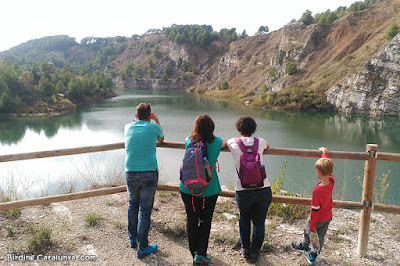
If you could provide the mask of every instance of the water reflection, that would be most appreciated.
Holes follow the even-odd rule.
[[[255,109],[250,109],[235,101],[215,100],[181,92],[127,91],[118,91],[119,96],[88,106],[81,106],[76,113],[62,116],[45,117],[0,118],[0,154],[4,154],[104,144],[124,141],[123,130],[124,125],[133,121],[136,105],[142,102],[149,102],[159,117],[167,140],[182,142],[190,134],[195,118],[202,113],[207,113],[213,118],[216,124],[215,134],[226,139],[239,136],[234,125],[238,117],[249,114],[255,117],[258,125],[256,135],[265,138],[273,147],[311,149],[316,149],[321,146],[325,146],[332,150],[339,150],[359,152],[364,151],[367,143],[379,144],[379,151],[400,153],[400,136],[397,132],[400,127],[400,120],[396,117],[386,117],[376,118],[359,115],[346,116],[332,113],[285,112]],[[286,156],[266,156],[267,169],[271,182],[279,175],[283,159],[287,161],[285,189],[295,193],[310,194],[313,186],[316,182],[314,167],[315,159]],[[364,174],[364,161],[336,160],[334,173],[338,184],[335,194],[343,196],[345,200],[360,200],[362,188],[356,177]],[[24,161],[4,170],[8,164],[0,164],[0,179],[9,176],[8,169],[18,169],[23,172],[14,176],[23,176],[37,166],[36,176],[50,180],[54,176],[61,176],[71,167],[68,157],[59,157],[59,159],[41,161],[44,159]],[[179,162],[182,160],[183,150],[159,149],[158,153],[160,172],[160,180],[165,183],[178,183]],[[399,163],[383,162],[379,161],[376,170],[377,178],[391,169],[389,177],[390,184],[387,194],[387,198],[396,202],[400,199],[399,187],[400,183],[399,173],[400,167]],[[220,159],[221,171],[219,175],[223,185],[230,189],[234,188],[234,171],[232,159],[229,153],[222,153]],[[123,168],[123,158],[114,164]],[[61,170],[56,173],[52,170],[43,172],[44,168]],[[80,168],[86,166],[78,164]]]
[[[82,124],[82,117],[80,113],[74,113],[69,115],[57,116],[24,117],[6,118],[0,119],[0,144],[6,145],[17,144],[23,139],[27,131],[30,130],[38,134],[44,133],[45,137],[49,139],[57,135],[58,131],[60,127],[72,129],[79,129]]]

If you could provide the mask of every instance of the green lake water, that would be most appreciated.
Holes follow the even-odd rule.
[[[375,118],[360,115],[346,116],[333,113],[286,112],[251,109],[236,102],[230,102],[205,98],[183,92],[164,92],[117,90],[118,96],[93,105],[80,107],[76,113],[60,116],[0,118],[0,155],[114,143],[124,141],[124,125],[133,121],[136,105],[141,102],[148,102],[152,104],[152,109],[158,116],[165,134],[165,140],[181,142],[190,134],[196,116],[205,113],[212,117],[216,125],[215,135],[227,139],[238,136],[234,125],[237,118],[243,115],[251,115],[255,117],[258,125],[255,136],[262,137],[273,147],[285,148],[316,149],[323,145],[331,150],[341,151],[364,152],[368,143],[378,144],[381,152],[400,153],[400,117],[385,117]],[[0,188],[5,192],[16,191],[23,199],[78,190],[88,186],[124,182],[124,150],[12,162],[0,163]],[[284,189],[289,192],[298,193],[309,196],[318,180],[315,175],[314,164],[316,158],[265,155],[264,160],[266,164],[268,176],[272,184],[280,174],[283,161],[287,161],[285,172]],[[336,181],[334,195],[336,199],[360,201],[361,197],[364,168],[365,161],[344,160],[334,159],[334,174]],[[376,171],[376,186],[379,191],[380,179],[390,171],[387,178],[389,185],[384,198],[384,203],[399,205],[400,195],[400,163],[378,161]],[[184,150],[158,148],[157,153],[160,172],[160,182],[177,184],[179,179],[179,165],[183,157]],[[228,189],[234,190],[234,172],[233,163],[230,153],[224,152],[219,157],[221,183]]]

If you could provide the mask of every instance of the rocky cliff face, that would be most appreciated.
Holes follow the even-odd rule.
[[[302,22],[292,22],[279,30],[263,35],[259,35],[246,38],[230,44],[229,50],[220,57],[211,68],[205,72],[208,81],[207,86],[212,90],[226,81],[233,86],[248,90],[254,90],[257,92],[261,88],[263,84],[266,84],[270,91],[278,91],[293,83],[301,79],[302,75],[290,76],[286,74],[286,65],[290,62],[295,62],[300,71],[305,66],[304,62],[308,62],[309,56],[314,52],[322,47],[321,44],[323,36],[322,26],[314,25],[305,26]],[[275,75],[268,74],[270,67],[275,69]]]
[[[162,55],[154,59],[153,74],[142,75],[138,80],[132,80],[132,74],[124,81],[119,77],[115,77],[114,81],[117,86],[122,88],[160,90],[187,90],[196,85],[196,91],[206,91],[210,96],[223,97],[238,97],[242,102],[253,101],[256,107],[275,107],[266,105],[268,97],[266,93],[284,91],[270,95],[287,96],[280,101],[282,105],[301,109],[300,103],[315,99],[316,104],[321,103],[326,106],[326,99],[335,106],[338,111],[348,113],[360,113],[376,115],[400,115],[399,105],[400,93],[400,61],[400,41],[398,36],[389,43],[384,36],[392,22],[399,21],[400,0],[391,0],[362,11],[351,12],[330,25],[323,26],[318,24],[306,25],[301,22],[291,22],[279,30],[265,34],[243,38],[231,43],[216,41],[204,48],[188,44],[179,44],[169,41],[161,34],[148,36],[142,40],[133,41],[131,46],[117,59],[117,73],[130,63],[147,67],[149,54],[143,54],[142,46],[149,42],[157,43]],[[168,62],[173,70],[168,81],[162,81],[163,69]],[[297,72],[292,75],[286,74],[286,66],[292,62],[296,64]],[[184,73],[181,68],[184,61],[197,71]],[[221,91],[220,86],[227,81],[230,88],[225,92]],[[267,89],[260,93],[263,87]]]
[[[329,89],[326,93],[329,102],[333,104],[340,112],[349,113],[361,113],[375,115],[385,115],[400,116],[400,33],[382,50],[371,59],[367,63],[361,71],[351,77],[345,79],[339,84]]]

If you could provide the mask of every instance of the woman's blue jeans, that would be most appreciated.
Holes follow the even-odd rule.
[[[251,254],[258,255],[263,243],[265,231],[265,221],[269,206],[272,200],[272,194],[270,186],[265,188],[250,190],[236,191],[235,197],[240,213],[239,226],[242,248],[250,251]],[[250,241],[251,225],[251,221],[253,224],[252,242]]]
[[[126,172],[126,176],[127,188],[129,195],[128,218],[128,229],[129,239],[135,240],[136,238],[139,248],[144,249],[148,246],[148,234],[150,226],[150,220],[151,212],[153,207],[154,199],[158,181],[158,171],[145,171],[143,172]]]

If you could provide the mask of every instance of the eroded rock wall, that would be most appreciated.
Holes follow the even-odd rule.
[[[340,84],[329,89],[326,93],[328,101],[334,105],[338,111],[345,113],[361,113],[373,115],[383,115],[400,116],[400,34],[397,34],[385,48],[368,61],[364,68],[358,73],[349,78],[345,78]]]

